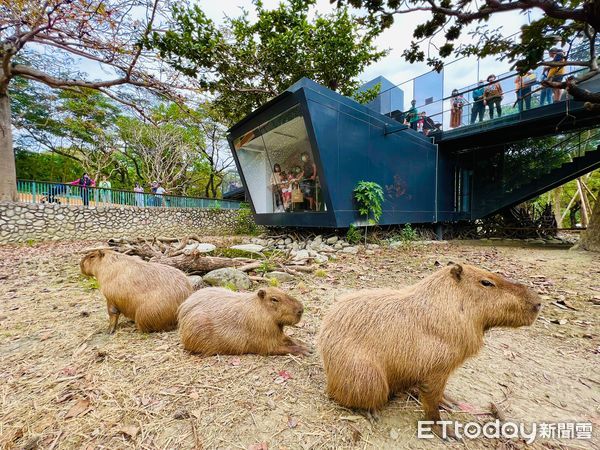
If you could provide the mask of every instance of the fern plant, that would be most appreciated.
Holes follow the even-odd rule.
[[[354,198],[358,207],[359,213],[367,218],[367,224],[377,224],[382,214],[382,204],[384,200],[383,189],[378,183],[366,181],[360,181],[353,190]],[[367,227],[365,227],[365,243],[366,245],[367,233]]]

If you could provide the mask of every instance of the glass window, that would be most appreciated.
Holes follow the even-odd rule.
[[[325,211],[326,207],[322,197],[319,176],[309,141],[305,123],[298,104],[235,140],[234,147],[251,197],[257,213],[312,212]]]

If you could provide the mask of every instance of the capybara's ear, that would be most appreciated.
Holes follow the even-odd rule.
[[[458,281],[462,280],[461,279],[462,274],[463,270],[462,266],[459,264],[455,264],[451,269],[450,271],[453,277]]]
[[[266,290],[264,289],[259,289],[257,293],[257,294],[260,299],[264,299],[266,295]]]

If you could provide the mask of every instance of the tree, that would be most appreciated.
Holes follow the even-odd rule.
[[[208,89],[215,94],[215,109],[230,123],[238,120],[280,93],[301,77],[308,77],[346,95],[352,95],[360,84],[357,77],[365,67],[385,55],[387,51],[376,51],[373,41],[381,30],[363,25],[343,7],[330,15],[318,15],[309,21],[309,12],[316,0],[290,0],[273,10],[266,10],[260,0],[254,0],[257,21],[252,22],[247,11],[237,18],[226,18],[224,25],[219,28],[205,14],[199,6],[173,6],[169,29],[166,33],[154,32],[146,41],[147,48],[157,49],[162,57],[175,69],[198,80],[201,87]]]
[[[82,88],[77,91],[54,89],[21,78],[15,80],[9,90],[11,101],[12,123],[17,133],[15,140],[17,148],[47,150],[73,160],[95,179],[102,173],[109,175],[119,168],[116,164],[116,122],[122,111],[113,101],[101,93],[92,89]]]
[[[393,24],[394,16],[419,11],[431,11],[431,18],[414,28],[414,39],[404,53],[404,57],[410,62],[425,61],[438,71],[443,67],[443,59],[453,54],[460,57],[474,55],[480,57],[496,55],[501,59],[508,59],[519,72],[523,73],[527,70],[542,66],[575,66],[589,69],[580,74],[560,82],[544,81],[545,85],[566,89],[575,99],[587,102],[586,107],[590,109],[600,109],[600,92],[590,92],[580,87],[580,83],[599,74],[598,57],[596,53],[600,26],[600,2],[595,0],[486,0],[479,2],[464,0],[329,0],[341,6],[345,4],[367,9],[372,23],[385,28]],[[537,9],[543,11],[543,16],[522,27],[518,37],[504,36],[502,28],[490,29],[486,22],[493,15],[508,11],[528,11]],[[544,51],[558,43],[568,47],[567,60],[563,62],[543,61]],[[445,43],[435,47],[437,54],[425,53],[422,43],[442,34]],[[469,34],[473,43],[457,44],[458,39],[465,33]],[[574,45],[581,41],[585,43],[583,49]]]
[[[136,100],[135,92],[124,88],[143,88],[161,95],[176,96],[172,88],[176,79],[159,79],[151,73],[151,65],[156,62],[152,53],[145,51],[140,43],[147,37],[160,17],[160,0],[19,0],[15,1],[3,1],[0,10],[0,200],[16,200],[16,179],[11,128],[11,114],[9,90],[12,81],[20,77],[55,88],[79,91],[83,88],[95,89],[113,99],[143,113],[143,109]],[[105,79],[93,79],[54,62],[63,60],[67,56],[98,64],[104,71]],[[33,54],[41,48],[45,51]]]

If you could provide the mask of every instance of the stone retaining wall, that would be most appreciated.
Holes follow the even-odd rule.
[[[229,234],[234,232],[237,210],[217,209],[160,208],[112,207],[91,208],[80,206],[73,206],[54,204],[37,204],[0,202],[0,243],[14,243],[30,241],[61,240],[101,240],[113,237],[124,237],[183,236],[189,234],[210,235]]]

